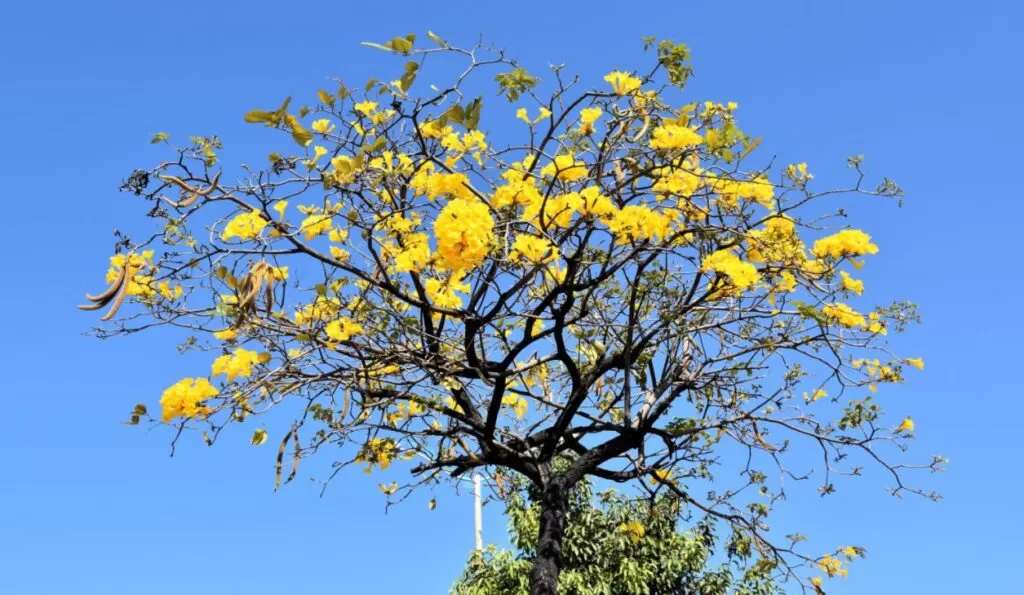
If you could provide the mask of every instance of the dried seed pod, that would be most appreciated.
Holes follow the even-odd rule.
[[[202,189],[194,188],[189,185],[178,177],[169,175],[160,175],[159,177],[163,180],[174,184],[190,195],[183,200],[177,202],[164,198],[165,201],[175,207],[180,208],[189,206],[195,202],[198,198],[207,196],[217,189],[220,177],[222,172],[218,172],[214,177],[209,187]]]

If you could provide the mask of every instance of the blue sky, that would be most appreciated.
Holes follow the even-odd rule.
[[[947,496],[943,503],[888,497],[881,473],[842,483],[829,499],[795,488],[774,524],[808,534],[822,551],[851,542],[868,547],[869,557],[854,564],[849,579],[830,583],[830,593],[933,593],[1008,592],[1023,524],[1015,508],[1021,484],[1013,467],[1024,453],[1017,438],[1024,409],[1011,380],[1020,358],[1020,229],[1024,200],[1016,177],[1024,120],[1019,106],[1021,50],[1012,41],[1024,11],[1012,2],[882,2],[587,3],[515,2],[509,10],[488,3],[448,1],[435,3],[123,2],[11,2],[0,22],[0,162],[5,170],[0,192],[8,219],[0,310],[6,313],[1,350],[0,434],[7,462],[0,478],[0,592],[15,594],[339,593],[443,593],[458,574],[472,543],[470,498],[440,491],[438,511],[426,512],[427,494],[386,513],[374,478],[347,474],[320,499],[317,485],[302,481],[274,494],[272,447],[250,448],[245,433],[210,450],[194,439],[168,458],[168,432],[118,425],[135,402],[155,403],[164,387],[195,370],[196,358],[177,356],[171,332],[100,341],[82,335],[95,318],[74,309],[85,290],[95,290],[111,246],[111,229],[141,227],[143,211],[116,186],[136,166],[148,167],[162,156],[147,143],[150,133],[220,134],[230,163],[264,158],[244,150],[255,131],[240,119],[248,108],[274,106],[284,95],[310,93],[334,75],[356,82],[394,69],[394,62],[358,42],[431,29],[461,43],[483,37],[507,48],[533,71],[558,62],[593,86],[612,68],[633,68],[644,59],[638,39],[647,35],[685,40],[695,53],[691,99],[738,100],[742,128],[766,139],[762,148],[785,162],[808,161],[822,184],[843,183],[845,156],[864,152],[869,173],[894,177],[907,191],[906,205],[859,201],[849,208],[854,222],[870,231],[883,251],[866,267],[865,280],[877,299],[906,298],[921,303],[924,324],[895,340],[899,352],[925,358],[928,368],[884,396],[891,411],[912,413],[919,429],[912,453],[922,458],[938,452],[953,459],[948,473],[921,479]],[[485,520],[488,541],[504,540],[504,520],[492,506]]]

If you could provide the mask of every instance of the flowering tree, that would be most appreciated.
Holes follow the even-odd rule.
[[[886,458],[905,446],[914,428],[910,417],[886,425],[874,394],[880,384],[903,381],[904,368],[924,363],[890,354],[885,335],[916,319],[911,303],[857,309],[844,303],[864,292],[854,273],[878,249],[865,232],[836,225],[842,195],[899,196],[901,190],[887,179],[874,189],[862,186],[861,157],[849,159],[854,179],[847,189],[817,190],[805,163],[772,170],[770,158],[749,166],[759,142],[737,128],[735,103],[686,103],[682,91],[691,72],[686,46],[645,39],[655,56],[646,72],[611,72],[595,89],[555,69],[545,83],[503,53],[483,46],[459,49],[429,32],[430,48],[417,48],[414,34],[368,45],[402,59],[394,81],[317,91],[312,105],[249,111],[244,119],[285,133],[267,166],[225,175],[218,136],[196,137],[179,147],[161,132],[152,141],[167,144],[174,158],[131,175],[122,187],[147,201],[153,227],[139,240],[119,234],[107,278],[110,287],[82,308],[108,308],[99,336],[126,334],[166,324],[188,330],[188,349],[213,351],[212,369],[174,383],[162,395],[157,423],[201,431],[210,444],[232,425],[259,418],[290,421],[253,432],[252,443],[277,442],[275,486],[294,478],[300,461],[332,446],[333,476],[351,465],[373,472],[404,460],[410,474],[379,487],[394,502],[420,487],[479,469],[496,489],[514,474],[531,481],[540,513],[530,593],[553,594],[557,589],[570,490],[587,477],[631,483],[652,494],[673,494],[688,511],[728,524],[729,550],[753,565],[820,590],[822,577],[809,577],[808,566],[835,577],[863,550],[849,547],[819,557],[798,552],[799,535],[781,538],[766,523],[774,502],[785,496],[781,479],[812,477],[787,466],[791,453],[806,445],[820,452],[822,465],[813,476],[823,494],[831,492],[837,475],[858,475],[864,459],[891,472],[894,493],[923,493],[903,483],[906,466]],[[494,109],[522,128],[519,141],[499,142],[485,134],[482,99],[465,96],[482,74],[517,108]],[[429,64],[452,60],[464,63],[450,85],[422,83]],[[131,414],[130,424],[152,419],[142,403]]]

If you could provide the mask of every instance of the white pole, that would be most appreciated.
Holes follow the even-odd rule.
[[[474,508],[475,550],[482,550],[483,543],[482,534],[482,513],[481,486],[482,476],[478,473],[473,473],[473,479]]]

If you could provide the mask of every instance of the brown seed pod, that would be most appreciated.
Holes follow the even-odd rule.
[[[189,185],[178,177],[169,175],[159,175],[160,179],[174,184],[190,195],[183,200],[177,202],[164,198],[164,200],[175,207],[180,208],[189,206],[195,202],[198,198],[207,196],[217,189],[220,177],[223,172],[218,172],[214,177],[209,187],[202,189],[194,188]]]
[[[93,296],[87,293],[85,296],[87,300],[94,302],[99,302],[102,306],[110,301],[122,283],[125,275],[125,268],[122,267],[114,281],[110,287],[97,296]],[[84,309],[97,309],[95,308],[81,308]]]

